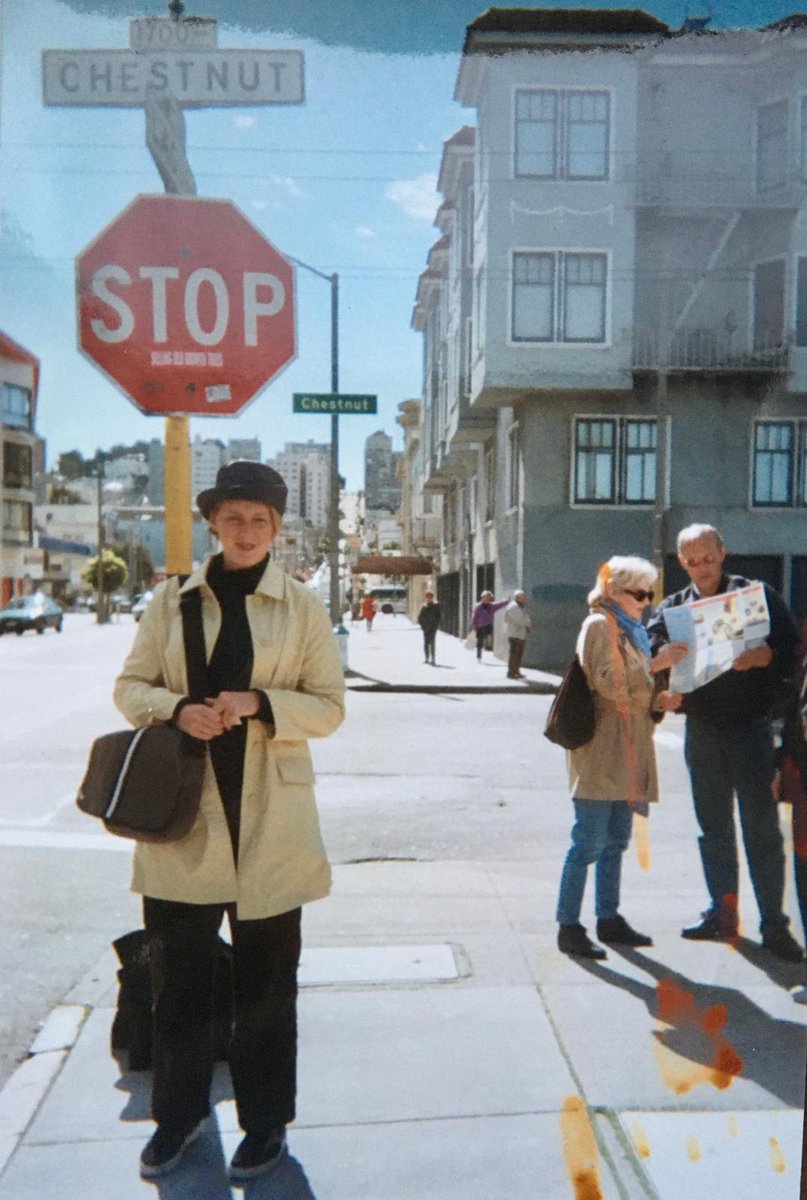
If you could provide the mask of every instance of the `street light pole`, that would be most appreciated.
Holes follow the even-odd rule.
[[[331,413],[331,424],[329,518],[328,525],[330,587],[329,591],[331,620],[334,626],[339,625],[342,618],[339,582],[339,434],[338,413]],[[287,258],[296,265],[329,282],[331,290],[331,393],[338,394],[339,389],[339,280],[338,273],[328,274],[286,253]]]

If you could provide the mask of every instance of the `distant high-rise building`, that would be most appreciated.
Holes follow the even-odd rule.
[[[391,513],[397,511],[401,500],[401,482],[396,475],[396,466],[399,455],[392,450],[392,438],[380,429],[369,436],[365,443],[365,504],[367,509],[384,509]]]
[[[193,441],[191,449],[191,490],[194,497],[201,491],[215,486],[217,472],[224,462],[225,450],[223,443],[218,440],[209,439],[203,440],[198,434]]]
[[[150,505],[160,506],[164,505],[164,486],[165,482],[164,469],[164,449],[163,442],[158,438],[152,438],[149,443],[148,456],[148,472],[149,478],[147,488],[147,495]]]
[[[301,517],[317,527],[325,527],[328,519],[330,456],[330,446],[309,441],[304,443],[287,443],[282,451],[266,462],[282,475],[288,488],[287,512],[289,516]]]
[[[262,449],[260,440],[255,438],[247,439],[230,438],[228,442],[226,453],[227,462],[246,460],[260,462],[262,458]]]

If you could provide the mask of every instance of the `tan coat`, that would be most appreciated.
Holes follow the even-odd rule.
[[[275,727],[253,718],[248,723],[237,872],[234,862],[225,815],[209,756],[199,814],[189,834],[177,843],[136,845],[132,890],[157,898],[193,903],[236,902],[240,919],[255,919],[282,913],[329,894],[331,876],[321,837],[314,795],[314,777],[307,739],[330,735],[344,718],[344,681],[338,649],[327,613],[317,594],[270,563],[246,606],[255,657],[250,687],[266,691],[274,713]],[[115,686],[114,701],[133,726],[169,720],[187,687],[178,581],[174,578],[159,586],[141,619],[134,644]],[[183,592],[201,584],[204,637],[209,659],[221,625],[220,607],[206,580],[207,561],[184,583]]]
[[[658,786],[653,738],[654,724],[650,716],[654,694],[654,682],[644,657],[621,632],[616,633],[617,651],[614,641],[614,634],[604,613],[594,611],[583,623],[577,642],[577,653],[595,698],[596,726],[592,741],[567,755],[572,798],[602,800],[627,800],[629,788],[629,775],[623,724],[618,712],[616,700],[620,686],[619,661],[624,664],[629,710],[628,725],[630,738],[635,751],[640,784],[648,801],[658,801]]]

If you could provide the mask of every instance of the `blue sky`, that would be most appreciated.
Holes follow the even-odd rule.
[[[409,328],[418,274],[436,237],[434,188],[444,139],[475,116],[451,99],[467,13],[458,14],[456,54],[386,55],[321,44],[292,35],[254,34],[237,27],[240,0],[210,5],[186,3],[187,13],[219,15],[219,47],[298,48],[305,52],[306,103],[298,106],[192,110],[187,113],[188,155],[200,195],[231,198],[280,250],[340,276],[340,391],[378,394],[379,416],[347,416],[340,421],[340,468],[352,490],[363,486],[363,440],[382,427],[399,441],[395,418],[399,403],[421,391],[421,337]],[[77,448],[89,456],[97,447],[163,435],[162,417],[144,417],[75,348],[74,257],[136,194],[162,192],[162,183],[145,145],[143,112],[138,109],[45,108],[41,101],[40,58],[43,48],[127,48],[129,19],[78,11],[59,0],[6,0],[2,9],[2,106],[0,147],[0,327],[43,361],[37,431],[47,439],[49,466],[65,450]],[[329,287],[301,270],[297,278],[298,357],[238,418],[192,419],[190,432],[207,437],[259,437],[267,457],[289,440],[329,440],[329,418],[291,414],[293,391],[330,391]],[[761,24],[796,10],[798,6],[735,0],[711,6],[715,25]],[[685,5],[666,1],[646,7],[675,26],[685,15]],[[165,13],[165,5],[148,1],[130,11]],[[440,11],[459,0],[434,0]]]

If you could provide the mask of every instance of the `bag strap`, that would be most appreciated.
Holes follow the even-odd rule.
[[[202,618],[201,592],[198,587],[180,595],[180,605],[183,627],[183,635],[189,696],[195,703],[201,703],[207,695],[207,665]],[[187,579],[187,575],[180,575],[178,579],[180,588]]]
[[[609,612],[606,616],[610,637],[612,659],[617,688],[616,704],[623,741],[623,745],[627,762],[630,792],[641,785],[638,759],[631,732],[629,691],[625,661],[620,643],[619,631],[616,619]]]

